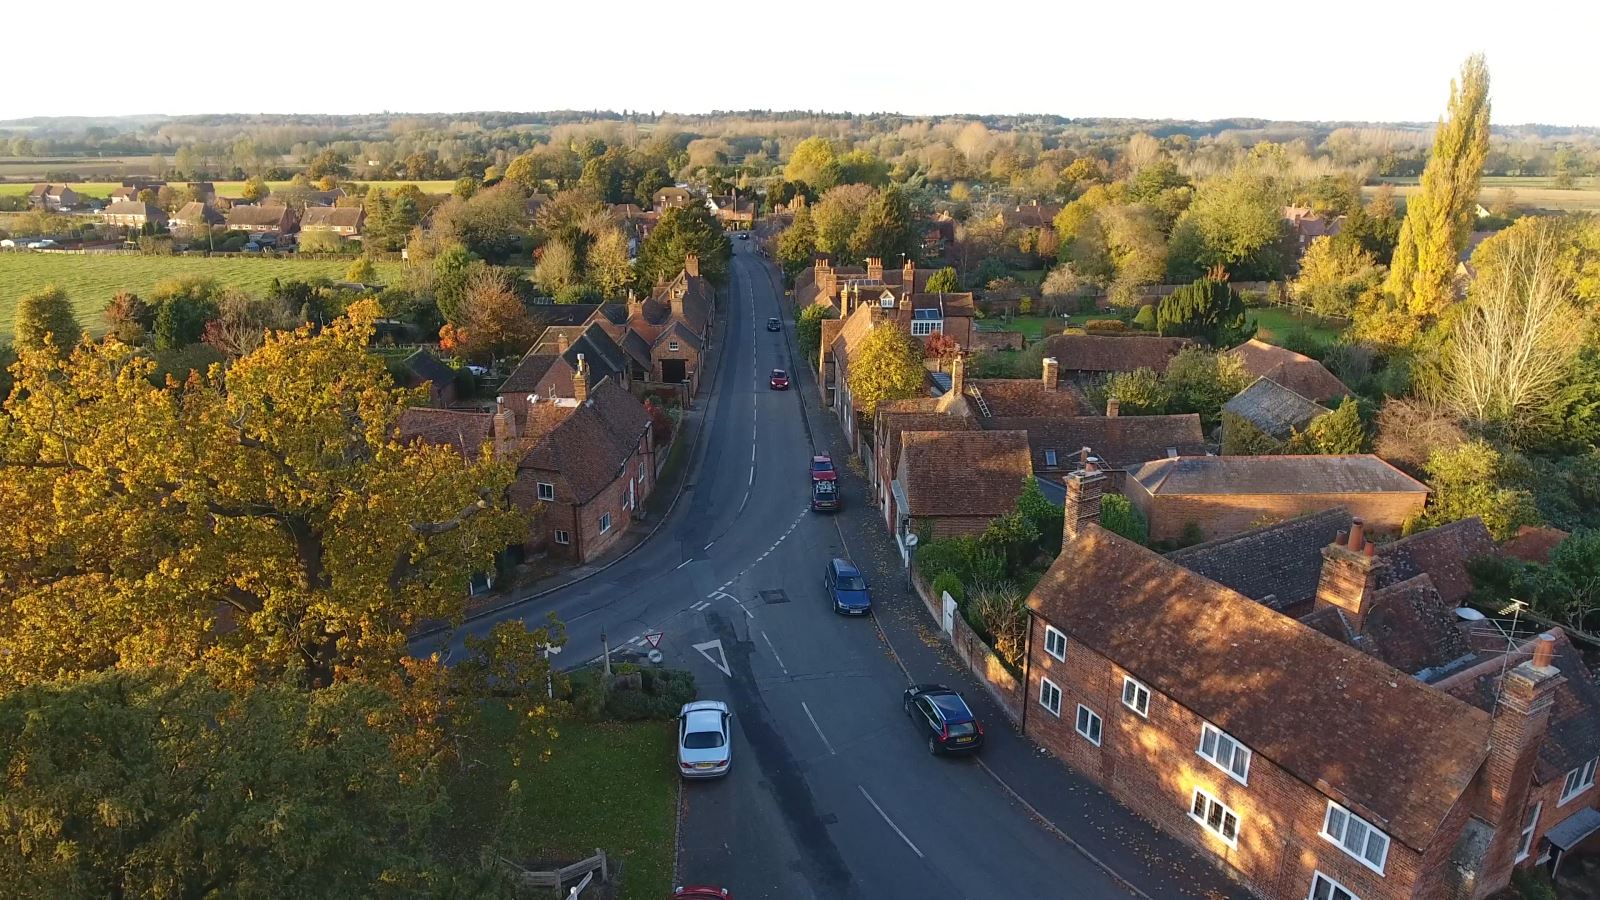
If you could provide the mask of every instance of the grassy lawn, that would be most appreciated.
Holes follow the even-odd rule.
[[[678,777],[673,760],[675,732],[671,723],[656,722],[591,724],[569,722],[558,724],[559,737],[551,744],[552,755],[548,762],[535,763],[537,774],[523,790],[523,802],[507,823],[508,856],[514,859],[571,862],[586,858],[599,847],[624,866],[620,900],[658,900],[669,894],[675,847]]]
[[[1553,188],[1554,178],[1538,176],[1519,177],[1492,176],[1483,178],[1480,186],[1479,201],[1488,207],[1496,201],[1501,190],[1509,189],[1515,194],[1515,202],[1520,205],[1571,211],[1600,211],[1600,180],[1589,178],[1578,179],[1573,189]],[[1396,196],[1405,197],[1419,189],[1416,178],[1393,178],[1383,180],[1394,185]],[[1377,186],[1362,187],[1363,195],[1369,197],[1376,192]]]
[[[1091,314],[1074,314],[1065,318],[1058,316],[1015,316],[1008,320],[999,316],[980,320],[979,327],[981,331],[1017,331],[1025,335],[1029,341],[1035,341],[1045,336],[1059,333],[1068,325],[1080,327],[1089,319],[1110,319],[1121,318],[1114,312],[1098,312]]]
[[[351,261],[339,259],[314,260],[237,257],[179,257],[21,253],[0,253],[0,339],[9,339],[16,305],[22,295],[55,283],[66,291],[73,301],[81,323],[96,335],[105,329],[99,314],[108,300],[121,288],[146,295],[156,283],[171,276],[200,275],[217,279],[221,283],[255,293],[264,292],[274,278],[287,279],[325,276],[341,280]],[[403,264],[395,262],[376,263],[380,281],[398,280]]]
[[[454,181],[373,181],[361,183],[387,190],[406,184],[415,184],[423,193],[448,193],[453,189]],[[86,196],[104,199],[120,185],[120,181],[74,183],[69,186],[76,192]],[[33,183],[5,183],[0,185],[0,196],[26,195],[31,191]],[[213,182],[219,195],[238,197],[242,191],[244,182],[232,181]],[[267,182],[270,189],[275,190],[289,186],[289,181]]]
[[[1315,340],[1325,344],[1332,344],[1345,327],[1341,324],[1284,308],[1270,307],[1261,307],[1248,310],[1258,329],[1257,337],[1264,341],[1281,345],[1289,334],[1302,329]]]

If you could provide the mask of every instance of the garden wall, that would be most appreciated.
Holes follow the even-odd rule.
[[[1023,686],[996,654],[970,626],[958,610],[952,617],[951,630],[943,632],[942,598],[936,596],[920,574],[914,574],[913,581],[916,592],[924,607],[954,649],[957,655],[988,693],[999,705],[1015,725],[1019,723],[1024,699]]]

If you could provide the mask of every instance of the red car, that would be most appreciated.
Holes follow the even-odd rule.
[[[790,380],[788,375],[785,370],[779,369],[773,369],[770,378],[770,387],[774,390],[787,390],[790,386]]]
[[[725,889],[706,886],[685,886],[677,888],[672,896],[673,900],[732,900],[732,895]]]
[[[812,482],[823,481],[837,481],[837,473],[829,455],[817,455],[812,458],[810,469],[811,478]]]

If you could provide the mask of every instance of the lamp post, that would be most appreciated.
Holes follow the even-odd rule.
[[[913,579],[913,567],[915,550],[919,542],[919,538],[915,533],[905,535],[904,542],[907,553],[907,559],[906,563],[907,577],[906,583],[908,589],[914,588]]]

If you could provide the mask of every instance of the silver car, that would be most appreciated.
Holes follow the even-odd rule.
[[[727,704],[719,701],[702,700],[685,704],[679,713],[679,761],[681,775],[686,778],[707,778],[727,775],[731,763],[730,714]]]

